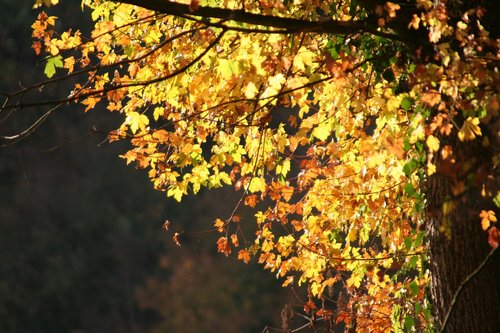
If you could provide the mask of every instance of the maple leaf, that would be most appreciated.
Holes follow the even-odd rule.
[[[56,71],[56,68],[63,68],[64,66],[62,59],[62,56],[58,55],[56,56],[48,57],[46,63],[44,72],[48,78],[52,78]]]
[[[146,130],[146,126],[149,124],[149,120],[147,116],[143,114],[141,114],[137,112],[130,112],[127,117],[126,122],[130,127],[131,132],[134,134],[138,132],[140,130],[141,132]]]
[[[243,249],[238,252],[238,259],[245,261],[243,262],[245,263],[249,263],[250,261],[250,252],[247,250]]]
[[[459,130],[458,135],[460,141],[469,141],[475,139],[477,134],[478,136],[482,135],[480,127],[478,126],[479,122],[479,120],[477,117],[473,118],[472,117],[468,117],[465,121],[461,129]]]
[[[238,237],[236,234],[232,234],[231,237],[231,241],[234,246],[237,247],[239,246],[239,242]]]
[[[426,143],[430,153],[431,153],[435,152],[439,150],[439,139],[432,135],[429,135],[427,138]]]
[[[491,247],[493,248],[497,248],[499,244],[500,240],[500,230],[499,230],[495,227],[493,227],[488,230],[488,241]]]
[[[217,248],[218,252],[225,254],[227,257],[231,252],[231,247],[227,238],[228,237],[220,237],[217,242]]]
[[[422,102],[432,107],[436,106],[441,100],[441,95],[438,91],[434,90],[430,90],[422,94],[421,99]]]
[[[224,227],[226,223],[220,219],[216,219],[215,224],[214,222],[215,229],[216,227],[219,232],[223,232],[224,229],[222,228]]]
[[[494,212],[490,210],[486,211],[487,210],[482,210],[479,216],[480,216],[481,220],[481,225],[483,230],[487,230],[490,226],[493,223],[497,222],[497,218],[496,217],[495,212]]]

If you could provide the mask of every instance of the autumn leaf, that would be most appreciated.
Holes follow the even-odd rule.
[[[242,260],[245,263],[249,263],[250,261],[250,252],[247,250],[246,250],[243,249],[238,252],[238,259]]]
[[[439,144],[440,146],[439,139],[432,135],[429,135],[427,138],[426,143],[430,153],[431,153],[435,152],[439,150]]]
[[[257,195],[253,194],[252,195],[246,196],[244,202],[244,204],[253,208],[256,206],[258,200]]]
[[[33,8],[37,8],[43,5],[47,7],[49,7],[53,5],[55,5],[59,3],[59,0],[35,0],[35,5],[34,3]]]
[[[480,121],[477,117],[473,118],[472,117],[468,117],[465,121],[461,129],[459,130],[458,135],[460,141],[468,141],[472,140],[476,138],[476,135],[480,136],[482,135],[480,127],[478,126]]]
[[[223,232],[224,229],[223,229],[225,225],[225,222],[220,219],[216,219],[215,224],[214,222],[214,226],[219,232]]]
[[[421,99],[422,102],[432,107],[436,106],[441,100],[441,95],[438,91],[434,90],[430,90],[422,94]]]
[[[142,132],[146,130],[146,126],[149,124],[149,120],[147,116],[142,114],[140,114],[137,112],[130,112],[127,117],[126,122],[130,127],[131,132],[134,134],[138,132],[139,130]]]
[[[490,226],[493,223],[497,222],[497,218],[496,217],[495,212],[494,212],[490,210],[486,211],[487,210],[482,210],[479,216],[480,216],[481,220],[481,225],[483,230],[487,230]]]
[[[389,1],[385,3],[384,8],[387,12],[389,17],[393,18],[396,17],[396,11],[401,9],[400,5],[398,4],[393,3]]]
[[[236,234],[232,234],[231,237],[231,241],[234,246],[237,247],[239,246],[239,242],[238,237]]]
[[[499,244],[500,240],[500,230],[499,230],[495,227],[493,227],[488,230],[488,241],[491,247],[493,248],[497,248]]]
[[[408,25],[408,29],[413,28],[414,30],[418,30],[419,29],[420,21],[421,21],[419,16],[415,14],[414,13],[411,21]]]
[[[225,254],[227,257],[231,252],[231,247],[227,238],[228,237],[220,237],[217,242],[217,248],[218,252]]]

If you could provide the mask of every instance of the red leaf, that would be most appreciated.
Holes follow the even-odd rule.
[[[491,227],[488,231],[488,241],[492,248],[497,248],[499,244],[500,238],[500,231],[495,227]]]

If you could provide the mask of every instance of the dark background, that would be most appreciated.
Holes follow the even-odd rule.
[[[291,296],[285,295],[279,281],[255,263],[247,265],[215,253],[217,234],[192,233],[211,228],[215,217],[228,217],[238,199],[231,189],[215,191],[188,198],[180,205],[153,189],[145,173],[125,164],[118,156],[127,150],[126,143],[106,143],[104,132],[116,128],[121,115],[107,113],[101,107],[84,114],[83,107],[73,104],[58,109],[36,132],[19,142],[0,141],[0,333],[57,332],[260,332],[267,325],[280,326],[280,311]],[[3,0],[0,12],[0,92],[10,92],[44,79],[42,65],[31,49],[31,25],[39,11],[31,9],[33,0]],[[0,113],[0,136],[20,133],[49,108],[25,108],[17,110],[6,119]],[[90,26],[89,13],[82,13],[79,1],[63,1],[61,5],[48,10],[49,14],[61,17],[60,31],[68,26],[85,28]],[[59,84],[27,97],[36,100],[67,95],[71,88],[69,84]],[[172,237],[174,231],[185,231],[181,247],[175,246]],[[165,219],[172,220],[172,230],[166,232],[161,227]],[[251,226],[252,217],[244,219]]]

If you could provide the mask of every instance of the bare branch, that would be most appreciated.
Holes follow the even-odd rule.
[[[62,103],[59,104],[52,108],[40,117],[31,125],[28,128],[21,132],[17,134],[8,136],[0,136],[0,138],[5,140],[12,141],[11,143],[1,145],[0,147],[3,147],[8,145],[13,144],[25,138],[35,131],[39,126],[45,122],[54,111],[62,105]]]

